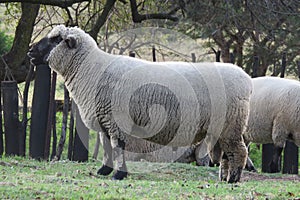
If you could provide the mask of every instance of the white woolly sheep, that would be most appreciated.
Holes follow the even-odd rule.
[[[49,63],[50,67],[64,78],[66,85],[79,109],[79,111],[86,126],[99,132],[103,132],[102,137],[104,152],[103,165],[97,172],[102,175],[109,175],[113,170],[113,158],[115,162],[116,172],[112,178],[120,180],[127,176],[127,169],[124,157],[124,151],[126,140],[126,135],[130,134],[162,145],[179,146],[186,146],[197,143],[204,138],[209,149],[217,143],[223,154],[220,170],[220,178],[231,183],[239,181],[247,156],[247,150],[242,137],[249,113],[249,101],[252,90],[252,82],[248,75],[240,68],[231,64],[213,63],[156,62],[155,63],[125,56],[112,55],[104,52],[98,48],[96,43],[88,34],[76,27],[70,28],[61,25],[56,27],[30,50],[29,55],[33,64]]]
[[[245,142],[248,146],[250,142],[263,144],[270,143],[274,143],[278,150],[274,153],[273,160],[270,164],[270,172],[276,172],[276,166],[278,162],[278,158],[281,153],[284,146],[285,146],[286,140],[292,140],[298,147],[300,143],[300,83],[295,80],[286,79],[275,77],[260,77],[252,79],[254,87],[253,89],[253,93],[250,100],[250,112],[248,126],[247,130],[244,135]],[[253,167],[253,164],[247,164],[247,167]]]

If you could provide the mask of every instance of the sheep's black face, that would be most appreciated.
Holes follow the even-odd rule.
[[[57,37],[50,38],[46,37],[42,39],[38,42],[32,46],[28,53],[28,55],[31,59],[31,63],[35,65],[47,64],[48,63],[47,59],[52,49],[54,48],[63,40],[61,36],[55,36]]]

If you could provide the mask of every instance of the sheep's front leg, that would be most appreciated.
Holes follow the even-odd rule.
[[[103,162],[102,166],[98,171],[97,173],[100,175],[109,175],[113,170],[112,148],[110,140],[108,134],[104,132],[101,132],[100,135],[100,139],[103,146],[104,152],[103,158]]]
[[[226,155],[227,154],[224,154],[219,167],[219,177],[220,181],[227,181],[229,167],[228,164],[228,159]]]
[[[125,178],[128,174],[124,156],[125,144],[124,140],[122,140],[118,138],[115,139],[111,138],[111,142],[114,155],[116,172],[113,176],[112,179],[115,180],[121,180]]]
[[[243,141],[238,141],[240,142],[234,142],[230,144],[229,143],[229,148],[225,150],[225,154],[227,155],[228,159],[228,163],[229,167],[228,172],[228,180],[227,178],[228,183],[234,183],[240,181],[241,176],[243,168],[245,167],[248,154],[248,152],[246,147]]]

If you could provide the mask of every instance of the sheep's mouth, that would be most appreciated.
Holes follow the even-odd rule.
[[[35,66],[44,64],[48,64],[47,61],[47,59],[49,55],[49,53],[45,54],[44,56],[39,53],[40,52],[32,51],[31,48],[27,55],[29,56],[31,64],[35,65]]]
[[[54,48],[60,43],[58,42],[54,42],[50,39],[47,37],[45,37],[38,42],[32,45],[32,46],[27,54],[29,56],[31,64],[35,65],[36,66],[44,64],[48,64],[48,59],[49,55],[53,48]]]

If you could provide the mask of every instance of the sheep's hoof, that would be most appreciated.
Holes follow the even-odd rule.
[[[219,180],[221,181],[225,181],[226,182],[227,181],[228,173],[228,169],[224,169],[220,168],[219,175]]]
[[[99,175],[103,175],[106,176],[110,174],[113,170],[113,168],[106,165],[104,165],[98,170],[97,174]]]
[[[113,175],[112,180],[122,180],[127,177],[128,173],[123,171],[118,171]]]
[[[246,165],[245,169],[250,172],[257,172],[257,171],[255,167],[251,165],[252,166],[248,166]]]
[[[219,176],[219,180],[222,181],[226,182],[227,180],[227,176],[223,175],[225,174],[220,174]]]
[[[233,170],[230,174],[228,181],[228,183],[234,183],[239,182],[241,177],[242,171],[243,168],[241,167],[236,168],[238,169]]]

